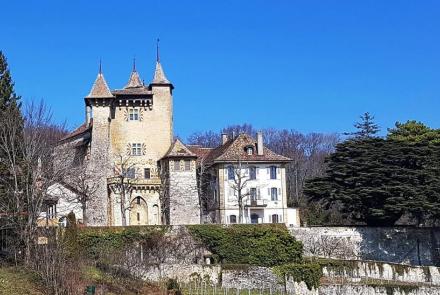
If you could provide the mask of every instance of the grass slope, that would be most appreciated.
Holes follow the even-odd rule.
[[[36,277],[29,272],[24,269],[20,268],[10,267],[0,267],[0,294],[17,295],[22,295],[26,294],[31,295],[43,295],[42,288],[37,282]]]

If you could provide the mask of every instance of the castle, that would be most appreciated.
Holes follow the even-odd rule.
[[[123,89],[110,90],[100,66],[99,72],[90,92],[85,98],[85,123],[61,140],[56,149],[57,165],[64,168],[66,175],[62,181],[51,186],[45,214],[46,221],[50,219],[60,220],[72,210],[78,219],[89,226],[147,225],[162,224],[193,224],[209,222],[226,223],[247,223],[280,222],[294,224],[299,223],[297,212],[287,206],[286,180],[284,165],[291,160],[276,154],[263,146],[262,134],[258,134],[258,142],[248,135],[229,136],[223,134],[223,144],[214,149],[185,145],[173,136],[173,84],[166,78],[158,54],[152,82],[147,85],[143,83],[134,63],[128,82]],[[234,184],[238,178],[242,184],[241,188]]]

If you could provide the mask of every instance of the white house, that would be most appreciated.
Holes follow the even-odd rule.
[[[290,226],[300,226],[297,209],[287,207],[287,199],[285,165],[291,161],[290,159],[275,153],[263,145],[263,135],[259,132],[256,140],[247,134],[241,134],[234,138],[229,139],[224,134],[222,145],[213,149],[202,148],[197,146],[190,146],[191,151],[198,155],[200,170],[210,171],[199,176],[210,180],[200,181],[207,184],[205,202],[209,203],[201,206],[205,209],[204,215],[207,222],[214,222],[226,224],[240,223],[240,212],[239,199],[242,199],[242,223],[285,223]]]

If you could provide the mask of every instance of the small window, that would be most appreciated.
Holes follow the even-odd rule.
[[[271,166],[270,169],[270,179],[277,179],[277,167],[275,166]]]
[[[141,199],[142,198],[138,197],[136,199],[136,204],[140,205],[141,203]]]
[[[124,170],[123,175],[127,178],[135,178],[135,168],[131,167],[133,168],[128,168]]]
[[[252,166],[249,169],[249,177],[251,180],[255,180],[256,178],[256,167]]]
[[[270,217],[273,217],[271,219],[272,223],[279,223],[279,216],[276,214],[274,214]]]
[[[129,120],[132,121],[138,121],[139,119],[139,110],[137,109],[129,109]]]
[[[252,147],[248,147],[247,150],[247,154],[249,155],[253,155],[253,148]]]
[[[232,224],[233,224],[237,223],[237,219],[236,215],[230,215],[229,217],[231,225]]]
[[[278,189],[276,188],[271,188],[271,200],[274,201],[278,201]]]
[[[232,166],[228,166],[228,180],[234,180],[235,178],[235,174],[234,167]]]
[[[140,219],[140,213],[138,211],[137,216],[137,220],[139,223]]]
[[[146,179],[150,179],[151,177],[151,172],[150,168],[144,168],[144,178]]]
[[[141,156],[142,154],[142,144],[140,143],[135,143],[131,144],[131,155],[134,156]]]
[[[174,162],[174,171],[180,171],[180,161],[176,160]]]
[[[191,167],[191,163],[190,160],[186,160],[185,159],[184,164],[185,171],[189,171]]]

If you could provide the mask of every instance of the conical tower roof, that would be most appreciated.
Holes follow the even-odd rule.
[[[152,84],[171,84],[169,80],[166,77],[162,67],[160,61],[157,61],[154,75],[153,79]]]
[[[94,83],[90,92],[87,96],[87,98],[104,98],[113,97],[113,96],[104,77],[104,76],[100,70]]]
[[[143,85],[143,84],[138,73],[134,67],[133,70],[131,73],[129,80],[127,84],[124,88],[131,88],[142,87]]]

